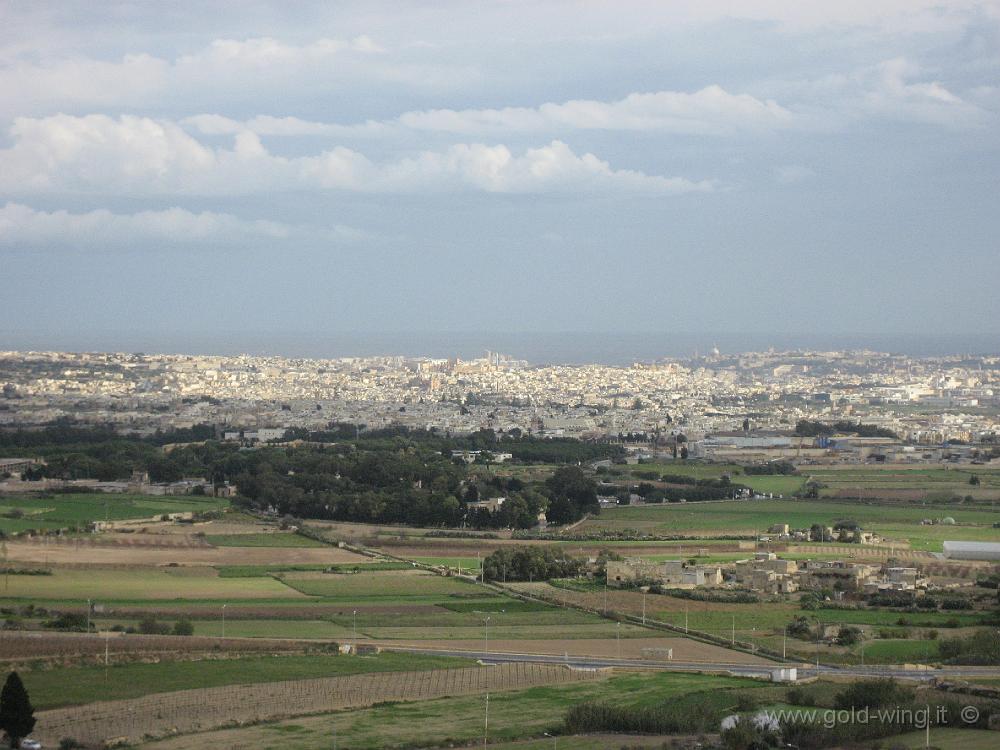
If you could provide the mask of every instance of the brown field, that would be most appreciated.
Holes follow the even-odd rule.
[[[643,659],[642,649],[673,649],[673,661],[701,662],[707,664],[773,664],[770,660],[683,637],[623,638],[619,641],[614,638],[586,639],[504,640],[489,639],[489,653],[506,654],[529,654],[617,659],[620,653],[622,659]],[[394,640],[383,645],[387,648],[442,649],[480,653],[485,649],[484,639],[468,640],[450,640],[423,640],[410,642]]]
[[[354,610],[360,615],[374,615],[449,614],[449,612],[433,604],[321,604],[260,604],[235,602],[227,605],[227,618],[233,620],[288,620],[295,619],[314,620],[335,615],[349,615]],[[215,602],[199,604],[196,600],[173,602],[160,602],[151,600],[140,604],[124,605],[107,605],[100,615],[102,619],[138,619],[148,615],[170,619],[189,618],[194,620],[203,619],[218,619],[220,606]],[[60,605],[60,611],[86,613],[86,604],[74,606]]]
[[[409,701],[519,689],[602,678],[604,673],[574,670],[558,665],[530,664],[509,664],[496,666],[395,673],[379,673],[189,690],[151,695],[136,699],[95,703],[85,706],[37,712],[36,736],[45,744],[55,746],[61,737],[70,736],[87,743],[98,743],[115,737],[136,740],[185,732],[203,731],[222,726],[371,705],[391,701]]]
[[[193,636],[159,636],[132,634],[126,635],[113,634],[106,639],[103,635],[79,633],[60,633],[36,631],[6,631],[0,637],[0,660],[8,662],[32,659],[72,659],[82,657],[95,656],[103,658],[106,647],[109,656],[144,654],[179,655],[205,652],[224,653],[301,651],[304,644],[286,640],[253,638],[229,638],[225,639]]]
[[[203,543],[182,541],[169,537],[132,537],[121,538],[101,536],[96,539],[57,539],[41,538],[36,540],[9,542],[6,548],[9,562],[49,565],[165,565],[173,563],[180,565],[259,565],[336,564],[370,562],[370,558],[345,550],[334,547],[213,547]]]
[[[671,735],[595,734],[583,735],[559,735],[559,745],[577,750],[620,750],[625,747],[634,750],[661,750],[665,747],[699,747],[698,743],[705,741],[706,737],[691,737]],[[231,729],[217,730],[210,733],[177,737],[141,746],[149,750],[201,750],[206,747],[248,750],[261,747],[262,735],[261,727],[244,727]],[[491,742],[489,747],[498,750],[546,750],[554,745],[547,737],[522,740]],[[329,731],[330,716],[300,718],[295,723],[305,732],[318,731]],[[460,746],[451,744],[448,747],[479,748],[483,745],[480,739]],[[707,735],[707,740],[716,739],[717,735]]]

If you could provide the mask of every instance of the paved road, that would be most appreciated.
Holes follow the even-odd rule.
[[[477,659],[489,663],[522,662],[534,662],[564,664],[581,669],[595,669],[613,667],[636,668],[680,672],[727,671],[737,675],[752,676],[769,675],[772,668],[766,665],[748,665],[744,663],[715,663],[651,660],[616,659],[517,653],[503,653],[415,647],[397,648],[387,644],[383,647],[388,650],[421,653]],[[934,678],[959,679],[980,676],[1000,677],[1000,668],[986,667],[949,667],[937,669],[912,670],[893,665],[832,667],[797,664],[775,664],[774,667],[797,667],[799,678],[828,675],[867,677],[873,676],[918,679],[929,679]]]

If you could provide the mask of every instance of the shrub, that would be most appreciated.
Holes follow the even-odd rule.
[[[877,709],[889,706],[909,703],[913,697],[913,690],[900,684],[891,678],[884,679],[862,680],[853,683],[835,696],[835,707],[839,709],[857,709],[866,708]]]
[[[169,634],[171,629],[169,625],[165,623],[159,623],[154,617],[148,616],[141,620],[138,627],[138,631],[143,634],[164,635]]]
[[[851,626],[843,626],[839,629],[836,641],[838,645],[849,646],[856,644],[861,640],[862,634],[861,630],[859,628]]]

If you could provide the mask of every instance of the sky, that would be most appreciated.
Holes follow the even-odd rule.
[[[0,7],[0,348],[112,348],[125,339],[131,348],[227,347],[232,338],[467,331],[688,334],[981,335],[1000,341],[1000,0],[844,0],[834,3],[769,0],[421,2],[60,2],[5,0]]]

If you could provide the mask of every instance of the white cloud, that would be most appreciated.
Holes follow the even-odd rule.
[[[712,85],[692,93],[672,91],[633,93],[617,101],[573,100],[562,103],[545,103],[537,107],[510,107],[495,109],[438,109],[407,112],[392,120],[372,121],[354,125],[307,121],[292,117],[259,116],[243,122],[211,114],[189,117],[182,122],[205,134],[233,134],[246,130],[265,136],[296,136],[315,135],[336,136],[389,134],[402,130],[431,131],[465,135],[483,133],[526,132],[561,132],[569,130],[648,131],[685,134],[723,135],[743,131],[762,131],[793,127],[800,119],[794,113],[772,100],[761,100],[747,94],[731,94],[718,85]]]
[[[280,240],[306,236],[348,241],[364,237],[365,233],[343,226],[321,230],[261,220],[245,220],[229,214],[204,211],[196,213],[177,207],[161,210],[148,210],[130,214],[119,214],[103,209],[74,214],[63,210],[49,212],[38,210],[23,204],[9,202],[0,208],[0,245],[72,244],[89,245],[102,244],[115,245],[146,241],[177,243],[205,242],[227,243],[251,240]]]
[[[777,181],[784,184],[792,184],[801,182],[810,178],[814,177],[816,173],[808,167],[801,165],[792,164],[774,167],[774,176]]]
[[[0,189],[15,193],[56,192],[231,195],[286,190],[336,189],[361,192],[476,191],[520,193],[549,192],[635,191],[665,194],[712,190],[712,183],[619,170],[590,153],[579,155],[559,140],[515,155],[504,145],[455,144],[440,152],[425,151],[394,161],[375,163],[357,151],[338,146],[315,155],[288,158],[269,153],[256,134],[244,130],[235,136],[232,148],[213,148],[198,141],[174,122],[127,116],[115,119],[100,114],[81,117],[61,115],[40,119],[18,118],[11,129],[14,145],[0,152]]]
[[[693,93],[666,91],[650,93],[633,93],[618,101],[573,100],[561,104],[547,103],[535,108],[517,108],[466,110],[461,111],[442,109],[407,113],[398,118],[399,123],[409,128],[463,133],[487,130],[513,130],[528,131],[558,129],[647,130],[679,133],[700,133],[721,134],[743,129],[769,129],[790,125],[794,119],[793,114],[773,101],[762,101],[745,94],[731,94],[714,84]]]
[[[0,113],[10,116],[108,108],[159,107],[166,102],[184,104],[190,101],[232,100],[251,95],[272,95],[283,98],[290,94],[309,95],[373,81],[423,89],[445,88],[474,80],[478,73],[468,67],[412,63],[393,56],[365,35],[349,40],[323,38],[303,45],[290,44],[268,37],[244,39],[217,39],[196,52],[171,59],[145,54],[128,54],[117,60],[99,60],[88,57],[15,58],[0,66]]]
[[[894,119],[921,121],[955,127],[964,127],[984,124],[986,113],[978,107],[950,91],[937,80],[913,81],[923,72],[920,66],[912,61],[900,57],[887,60],[860,74],[866,89],[863,99],[863,106],[871,113]]]
[[[913,61],[901,56],[847,72],[828,75],[821,78],[793,81],[773,82],[767,87],[771,93],[797,102],[797,108],[809,121],[832,128],[841,128],[856,122],[883,120],[924,123],[952,129],[980,128],[996,117],[988,108],[988,101],[977,95],[982,89],[973,89],[967,99],[928,75],[926,71]]]

